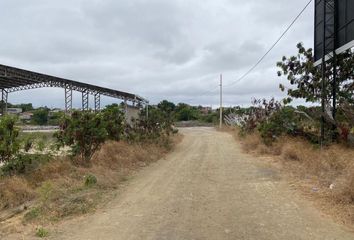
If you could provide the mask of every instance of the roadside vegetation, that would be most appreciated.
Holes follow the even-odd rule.
[[[333,68],[329,65],[326,72],[329,80],[325,85],[326,114],[322,114],[319,104],[322,95],[320,69],[314,67],[312,49],[305,49],[301,43],[297,45],[298,52],[295,56],[283,58],[277,65],[279,69],[278,76],[285,76],[288,82],[279,86],[282,91],[287,91],[288,97],[280,102],[273,99],[268,100],[264,99],[258,100],[254,99],[251,107],[242,109],[237,112],[235,119],[235,133],[246,151],[265,156],[272,156],[272,159],[277,159],[282,169],[300,181],[305,192],[320,199],[326,211],[336,215],[340,214],[342,219],[350,224],[354,223],[354,104],[354,74],[353,70],[354,60],[354,53],[350,50],[338,57],[338,76],[336,88],[337,110],[335,120],[332,116],[333,108],[329,107],[333,99],[333,81],[332,74]],[[304,106],[295,107],[290,104],[295,99],[304,99],[313,105],[312,107]],[[324,141],[321,141],[321,118],[323,118],[325,131]]]
[[[16,126],[17,118],[6,116],[0,118],[0,219],[0,225],[6,225],[6,218],[22,213],[22,223],[40,223],[44,224],[75,215],[88,213],[96,208],[98,204],[104,203],[113,194],[112,189],[118,188],[120,184],[127,180],[134,171],[159,159],[165,154],[170,151],[178,140],[177,130],[173,128],[173,121],[169,114],[156,107],[151,107],[149,120],[144,113],[130,124],[126,123],[124,114],[119,105],[114,104],[107,107],[99,113],[87,112],[74,112],[69,116],[62,117],[60,121],[60,130],[54,134],[44,133],[21,133]],[[49,233],[43,227],[37,230],[37,236],[46,237]]]
[[[210,107],[196,106],[192,106],[185,103],[181,103],[175,104],[166,100],[165,100],[160,103],[157,106],[158,109],[168,114],[169,118],[173,120],[177,126],[213,126],[219,121],[219,117],[218,110],[214,110]]]

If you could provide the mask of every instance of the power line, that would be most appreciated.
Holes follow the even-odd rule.
[[[246,77],[263,61],[269,54],[278,44],[292,27],[302,15],[308,7],[313,1],[314,0],[310,0],[299,13],[293,20],[290,24],[280,36],[272,45],[268,50],[252,67],[245,73],[239,78],[233,82],[224,86],[225,87],[229,87],[234,85],[238,83],[244,79]],[[203,96],[209,93],[210,93],[214,92],[217,87],[215,87],[215,89],[208,91],[199,95],[199,96]]]
[[[286,29],[269,49],[248,71],[235,81],[230,84],[226,85],[225,87],[234,85],[241,81],[253,71],[266,57],[276,46],[282,39],[291,28],[301,16],[312,2],[314,0],[310,0],[300,12]]]

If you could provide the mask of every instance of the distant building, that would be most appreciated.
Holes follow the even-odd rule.
[[[201,107],[200,110],[201,113],[207,115],[205,114],[210,114],[208,113],[212,112],[212,107]]]
[[[19,119],[25,121],[30,121],[32,119],[33,115],[33,113],[31,112],[24,112],[19,114]]]
[[[51,117],[52,117],[59,113],[64,112],[64,111],[58,108],[56,108],[51,110],[50,109],[48,116]]]
[[[7,113],[10,114],[16,115],[22,113],[22,108],[7,108]]]
[[[50,111],[50,112],[55,113],[63,112],[63,110],[59,108],[55,108],[51,110]]]

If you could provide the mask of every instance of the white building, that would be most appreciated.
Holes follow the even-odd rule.
[[[16,114],[14,115],[22,113],[22,108],[7,108],[7,113],[10,114]]]

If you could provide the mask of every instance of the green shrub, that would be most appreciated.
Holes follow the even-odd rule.
[[[34,207],[36,208],[33,208],[25,214],[24,219],[26,221],[31,221],[38,218],[40,216],[41,212],[40,208]]]
[[[149,106],[149,116],[150,117],[146,118],[146,112],[144,109],[141,113],[140,118],[134,120],[131,124],[126,126],[126,139],[131,142],[137,142],[148,141],[159,142],[164,139],[165,136],[170,136],[173,132],[173,116],[171,113],[164,111],[158,107]]]
[[[36,234],[37,237],[44,238],[49,236],[49,234],[48,230],[47,230],[42,227],[41,227],[37,229]]]
[[[108,136],[109,139],[118,141],[122,139],[124,137],[125,123],[125,117],[124,113],[121,109],[118,104],[111,104],[113,105],[106,106],[106,108],[102,111],[103,119]]]
[[[240,124],[239,122],[240,128],[241,134],[247,135],[246,134],[254,132],[258,128],[260,124],[264,124],[273,114],[274,113],[278,111],[282,108],[282,104],[274,99],[275,98],[273,98],[268,101],[265,99],[253,99],[252,102],[252,106],[245,111],[242,112],[240,116]]]
[[[37,125],[44,125],[48,124],[49,109],[47,108],[42,108],[35,110],[33,113],[32,122]]]
[[[187,121],[196,120],[200,119],[200,113],[197,108],[193,107],[183,103],[181,103],[176,106],[176,112],[177,120],[180,121]]]
[[[73,160],[80,160],[79,164],[85,166],[90,166],[92,156],[102,145],[108,139],[119,141],[123,139],[133,142],[152,141],[159,144],[172,134],[177,132],[173,128],[173,116],[169,113],[157,107],[149,107],[149,118],[146,118],[146,110],[142,111],[138,119],[133,119],[131,124],[126,124],[124,115],[118,105],[109,105],[101,113],[85,112],[74,112],[70,117],[66,116],[62,121],[61,126],[61,130],[54,135],[57,140],[57,148],[65,146],[71,147],[72,156],[77,157]]]
[[[46,146],[46,144],[44,140],[39,140],[37,143],[37,147],[38,151],[43,152],[45,150]]]
[[[16,119],[10,116],[4,116],[0,118],[0,162],[8,162],[12,160],[16,154],[18,154],[20,147],[20,143],[18,139],[19,134],[19,130],[15,127]]]
[[[61,126],[61,130],[55,134],[59,146],[71,146],[72,155],[79,157],[80,164],[84,166],[90,166],[90,161],[93,155],[102,145],[106,140],[108,136],[105,123],[103,119],[101,114],[99,114],[88,112],[74,112],[71,117],[66,117],[62,122]]]
[[[87,187],[91,187],[97,184],[97,179],[94,175],[90,174],[86,176],[85,175],[84,182],[85,186]]]
[[[20,174],[24,174],[37,168],[42,164],[46,163],[50,161],[51,157],[50,155],[42,154],[18,154],[15,158],[10,161],[5,163],[5,165],[1,167],[1,171],[0,175],[9,175]]]
[[[34,137],[33,135],[30,135],[26,136],[23,140],[23,148],[25,152],[29,152],[32,149],[34,141]]]
[[[268,119],[264,121],[259,124],[258,129],[262,138],[266,144],[271,144],[273,140],[274,140],[282,135],[286,134],[295,135],[299,130],[300,123],[298,117],[295,112],[295,110],[291,107],[284,107],[277,111],[272,114]]]

